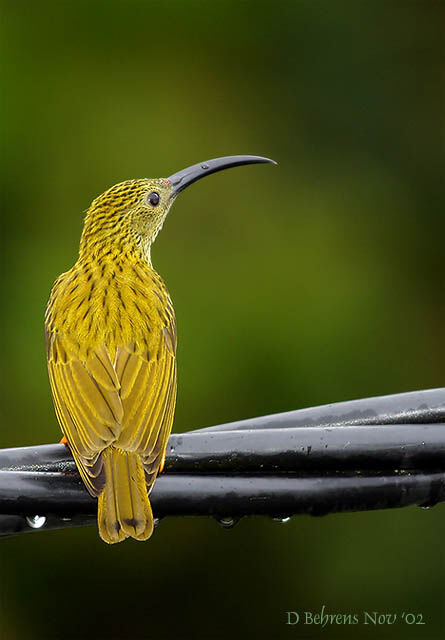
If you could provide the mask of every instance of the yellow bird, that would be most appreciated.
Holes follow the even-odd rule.
[[[57,417],[84,484],[91,495],[98,498],[98,528],[101,539],[111,544],[129,537],[144,541],[152,535],[154,524],[149,495],[156,478],[162,468],[168,439],[173,423],[177,386],[175,314],[167,288],[151,264],[151,247],[177,194],[189,185],[204,176],[233,166],[274,161],[256,156],[229,156],[194,165],[165,179],[145,179],[129,180],[116,185],[94,200],[87,212],[80,244],[79,258],[72,268],[57,279],[52,288],[45,316],[45,333],[49,378]]]

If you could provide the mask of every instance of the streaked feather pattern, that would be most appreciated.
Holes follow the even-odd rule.
[[[146,540],[153,532],[153,518],[148,495],[159,470],[172,426],[176,396],[176,330],[174,312],[168,292],[162,280],[154,270],[130,223],[131,217],[122,222],[119,202],[137,202],[150,186],[146,181],[129,181],[115,187],[115,201],[109,191],[94,202],[87,216],[79,259],[72,269],[58,278],[52,290],[45,319],[45,330],[49,376],[57,417],[86,487],[91,495],[99,497],[98,522],[100,536],[108,543],[118,542],[130,536],[139,540]],[[101,237],[104,224],[108,231]]]

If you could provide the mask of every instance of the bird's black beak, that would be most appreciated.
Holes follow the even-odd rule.
[[[171,194],[172,198],[194,182],[206,176],[219,171],[233,167],[250,164],[261,163],[269,163],[276,164],[275,161],[264,157],[244,155],[236,155],[212,159],[204,162],[193,165],[172,175],[168,179],[174,188]]]

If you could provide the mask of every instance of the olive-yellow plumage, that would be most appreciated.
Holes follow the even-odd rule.
[[[78,262],[67,272],[62,274],[53,285],[45,317],[45,330],[49,378],[57,417],[82,479],[90,494],[98,499],[98,527],[101,538],[108,543],[115,543],[129,537],[144,541],[153,532],[153,519],[149,495],[163,461],[174,415],[177,382],[176,363],[176,325],[173,307],[164,283],[151,264],[151,247],[177,194],[200,178],[225,168],[273,160],[255,156],[229,156],[194,165],[165,179],[129,180],[113,187],[94,200],[87,213],[81,240]]]
[[[141,540],[147,539],[153,531],[153,518],[148,496],[161,464],[173,420],[176,394],[176,328],[173,308],[166,286],[151,266],[150,246],[168,212],[171,185],[165,180],[133,180],[117,185],[95,200],[88,211],[82,236],[79,259],[72,269],[58,278],[52,289],[45,320],[48,367],[56,413],[82,478],[90,494],[99,498],[98,521],[100,536],[108,543],[118,542],[129,536]],[[153,192],[160,197],[159,205],[152,207],[146,197]]]

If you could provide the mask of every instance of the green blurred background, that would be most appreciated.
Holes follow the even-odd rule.
[[[179,391],[175,431],[335,401],[442,386],[445,380],[444,300],[443,59],[444,2],[228,1],[2,2],[2,223],[1,276],[2,324],[1,447],[53,442],[60,437],[49,393],[43,343],[43,313],[52,281],[75,262],[84,212],[93,198],[111,185],[127,178],[166,176],[194,162],[229,154],[259,154],[275,158],[280,165],[247,167],[211,176],[181,195],[154,247],[153,262],[168,284],[176,309],[179,332]],[[266,519],[245,519],[229,532],[210,519],[166,519],[148,544],[129,542],[111,548],[100,542],[95,528],[21,536],[0,542],[0,635],[7,640],[53,638],[362,638],[439,638],[443,632],[445,509],[441,505],[431,510],[412,509],[311,518],[298,516],[285,526]],[[286,611],[319,610],[324,603],[330,612],[423,612],[426,626],[316,628],[286,625]]]

